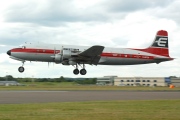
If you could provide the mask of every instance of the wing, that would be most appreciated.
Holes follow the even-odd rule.
[[[80,53],[79,56],[88,57],[92,57],[99,56],[102,52],[104,48],[104,46],[93,46],[88,49]]]
[[[84,61],[90,63],[88,64],[92,64],[97,65],[101,57],[100,55],[101,55],[104,49],[104,46],[93,46],[88,49],[78,54],[78,59],[77,57],[78,61]]]

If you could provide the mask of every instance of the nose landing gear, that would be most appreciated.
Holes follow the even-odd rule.
[[[23,63],[22,61],[23,65],[19,67],[18,70],[20,73],[23,73],[25,69],[24,69],[23,64],[24,65],[24,60]]]
[[[23,66],[20,66],[18,69],[18,71],[21,73],[25,71],[23,70],[25,70]]]

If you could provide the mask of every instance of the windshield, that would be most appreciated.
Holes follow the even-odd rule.
[[[27,47],[24,45],[19,45],[18,49],[19,48],[25,49]]]

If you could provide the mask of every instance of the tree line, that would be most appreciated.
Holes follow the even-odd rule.
[[[97,79],[95,78],[65,78],[62,76],[58,78],[15,78],[11,75],[8,75],[4,77],[0,77],[0,81],[10,81],[25,82],[74,82],[78,84],[96,84]]]

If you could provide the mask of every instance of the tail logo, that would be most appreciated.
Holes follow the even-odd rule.
[[[166,47],[167,42],[168,38],[160,38],[156,41],[155,41],[159,47]]]
[[[152,47],[159,47],[168,48],[168,37],[156,36],[155,40],[152,45]]]

